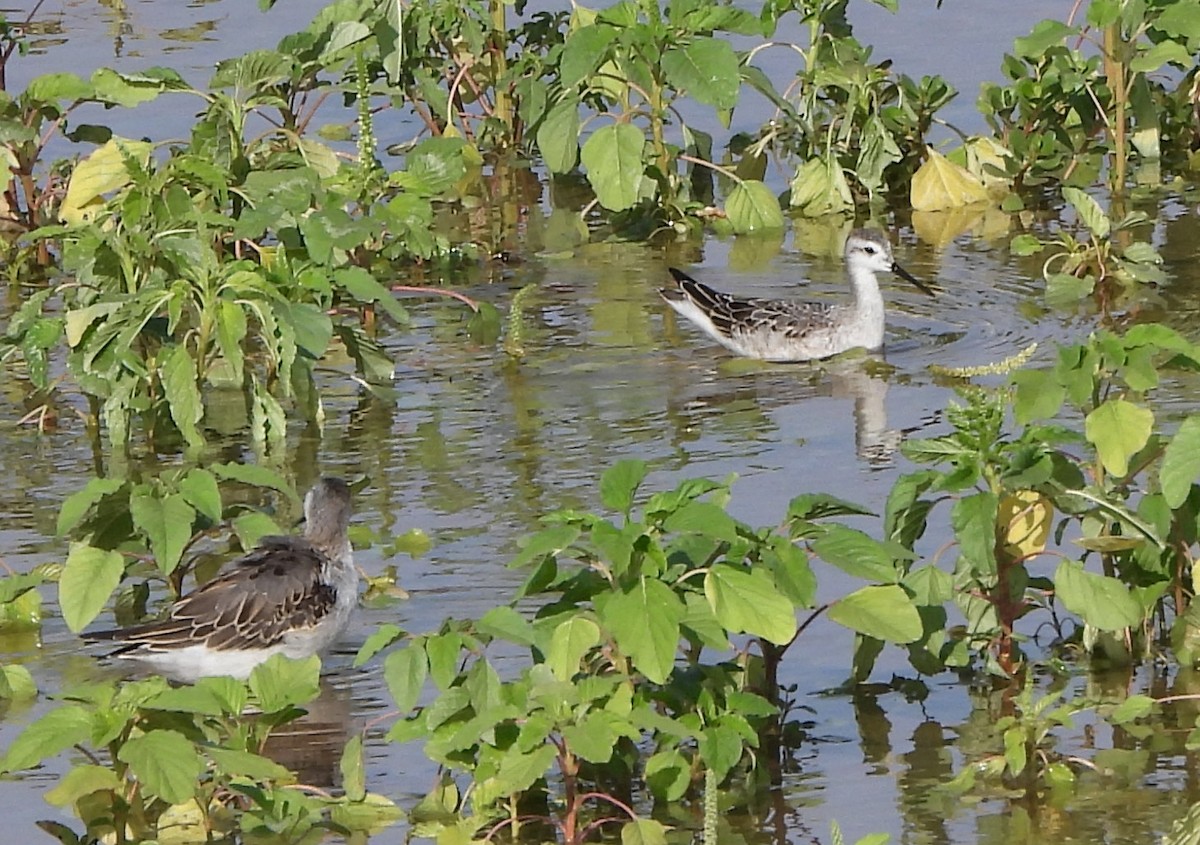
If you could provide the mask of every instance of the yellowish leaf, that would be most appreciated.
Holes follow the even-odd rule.
[[[929,157],[913,177],[911,188],[911,201],[914,211],[934,211],[960,207],[978,202],[987,202],[989,198],[986,188],[980,180],[965,169],[951,162],[935,150],[928,149]]]
[[[997,521],[1004,538],[1006,552],[1013,558],[1025,558],[1043,551],[1050,533],[1053,516],[1053,505],[1047,498],[1033,490],[1021,490],[1002,498],[997,509]]]
[[[149,163],[152,145],[146,142],[113,137],[77,165],[72,173],[60,212],[60,220],[71,225],[87,222],[103,204],[103,195],[124,187],[131,182],[126,160],[134,160],[144,167]]]

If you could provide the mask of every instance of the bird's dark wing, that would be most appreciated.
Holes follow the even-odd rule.
[[[202,644],[213,650],[265,648],[278,643],[287,632],[315,626],[333,607],[336,597],[334,588],[320,579],[326,558],[303,539],[288,537],[266,537],[258,548],[236,561],[230,569],[175,603],[168,618],[161,621],[85,635],[90,640],[108,640],[154,651],[177,649]]]
[[[834,306],[816,302],[754,298],[740,298],[716,290],[694,279],[676,268],[668,268],[680,290],[663,289],[659,292],[667,299],[688,298],[707,315],[715,327],[725,335],[765,333],[777,334],[790,338],[802,338],[812,330],[824,328],[831,324]]]

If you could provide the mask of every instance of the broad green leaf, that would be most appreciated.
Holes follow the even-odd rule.
[[[556,678],[563,681],[571,681],[580,670],[580,662],[585,654],[600,642],[600,629],[593,621],[581,617],[576,617],[567,620],[556,627],[551,639],[551,643],[546,655],[546,663]]]
[[[237,302],[221,298],[217,303],[216,314],[216,327],[217,343],[222,355],[232,370],[232,381],[239,386],[243,383],[244,358],[242,344],[247,334],[248,327],[246,315],[242,305]]]
[[[72,543],[59,583],[59,602],[65,623],[72,632],[78,632],[88,625],[99,613],[120,582],[124,569],[124,558],[119,552],[101,550],[84,543]]]
[[[757,180],[745,180],[738,183],[730,192],[726,201],[726,215],[735,233],[740,234],[782,229],[785,222],[777,196],[762,182]]]
[[[1046,303],[1052,306],[1072,304],[1088,296],[1093,292],[1095,285],[1095,278],[1090,274],[1080,277],[1067,273],[1055,272],[1046,275]]]
[[[79,524],[93,506],[122,487],[125,482],[115,478],[93,478],[84,487],[66,498],[60,508],[56,529],[59,537],[64,536]]]
[[[644,769],[644,781],[653,795],[661,800],[676,801],[683,797],[691,783],[691,762],[675,748],[669,748],[651,755],[646,761]]]
[[[695,38],[683,47],[669,47],[661,57],[661,64],[669,84],[698,102],[728,111],[737,104],[740,85],[739,62],[736,54],[727,40],[710,37]]]
[[[37,686],[30,672],[25,666],[17,664],[0,666],[0,700],[21,701],[36,698],[38,691]],[[4,629],[0,627],[0,633]]]
[[[428,660],[429,674],[435,685],[443,689],[448,688],[455,677],[462,653],[462,636],[456,631],[448,631],[440,634],[429,635],[425,642],[425,649]],[[482,708],[476,706],[477,712]]]
[[[911,643],[920,639],[923,633],[923,627],[919,613],[904,589],[896,585],[871,586],[860,589],[836,601],[829,610],[828,616],[834,621],[871,638],[901,644]]]
[[[284,493],[294,502],[298,504],[300,500],[292,486],[285,478],[276,471],[268,467],[262,465],[235,463],[213,465],[210,469],[220,479],[235,481],[252,486],[274,489]]]
[[[1101,239],[1106,238],[1110,232],[1111,224],[1108,217],[1095,199],[1080,189],[1065,185],[1062,189],[1063,196],[1074,208],[1081,219],[1094,236]]]
[[[743,751],[742,737],[731,727],[719,723],[705,728],[700,735],[698,749],[705,766],[716,774],[718,782],[723,781],[725,777],[741,758]]]
[[[1021,726],[1014,726],[1005,730],[1003,738],[1005,751],[1004,755],[1009,775],[1018,776],[1024,771],[1027,761],[1026,736]]]
[[[818,217],[828,214],[835,214],[854,208],[854,198],[840,164],[834,156],[812,158],[800,167],[790,183],[790,207],[809,217]]]
[[[333,275],[334,282],[361,303],[377,303],[395,321],[402,325],[407,323],[409,319],[408,312],[397,301],[392,293],[362,267],[347,267],[337,270]]]
[[[704,585],[705,594],[717,618],[726,629],[738,633],[746,633],[762,637],[773,643],[782,645],[790,642],[796,631],[795,613],[791,602],[781,594],[768,573],[761,570],[746,571],[727,564],[715,564],[706,575]]]
[[[160,378],[171,416],[187,443],[193,447],[204,445],[204,438],[197,425],[204,414],[203,402],[197,383],[196,364],[185,345],[180,344],[173,347],[161,364],[159,370]]]
[[[68,704],[52,710],[27,726],[10,744],[3,758],[2,771],[12,772],[29,768],[87,739],[91,732],[92,718],[84,707],[74,704]]]
[[[627,459],[621,459],[603,472],[600,482],[600,492],[601,500],[605,507],[629,515],[636,492],[647,474],[647,467],[644,461]]]
[[[1013,407],[1016,421],[1024,426],[1037,419],[1053,419],[1058,413],[1066,396],[1066,391],[1050,371],[1040,370],[1020,370],[1012,374],[1011,380],[1016,389]]]
[[[90,99],[95,94],[92,85],[74,73],[60,72],[39,75],[29,82],[24,91],[24,98],[32,102],[57,103],[61,101],[68,101]]]
[[[1200,475],[1200,416],[1192,415],[1185,420],[1167,446],[1164,453],[1159,471],[1159,480],[1165,501],[1171,509],[1177,509],[1185,502],[1195,481]]]
[[[126,186],[131,178],[126,161],[133,160],[143,167],[149,164],[152,147],[151,143],[114,137],[76,165],[71,175],[59,214],[62,221],[71,225],[88,222],[102,203],[103,195]]]
[[[1143,618],[1143,610],[1126,586],[1116,578],[1087,572],[1082,564],[1064,559],[1059,565],[1054,575],[1055,595],[1068,610],[1079,615],[1086,623],[1103,631],[1115,631],[1140,625]]]
[[[1036,61],[1040,60],[1048,49],[1053,46],[1060,45],[1068,38],[1079,34],[1079,30],[1056,20],[1046,19],[1036,24],[1029,35],[1015,39],[1014,44],[1014,51],[1018,57],[1026,58]]]
[[[883,544],[858,530],[837,524],[823,526],[822,533],[812,541],[812,549],[823,560],[858,578],[894,583],[903,575],[896,565],[892,555]]]
[[[320,658],[314,655],[304,659],[290,659],[280,654],[275,654],[253,669],[248,680],[248,685],[262,711],[266,713],[275,713],[290,707],[306,704],[316,698],[320,693],[319,677],[321,665]]]
[[[404,636],[405,632],[401,627],[392,623],[384,623],[378,627],[364,642],[355,656],[353,666],[357,668],[364,664],[380,651]]]
[[[551,744],[545,744],[528,753],[523,753],[515,749],[511,749],[502,757],[497,775],[477,785],[475,800],[485,805],[492,800],[522,793],[530,788],[534,782],[545,776],[556,758],[556,750]]]
[[[720,506],[712,502],[704,501],[690,501],[668,516],[663,523],[663,527],[666,531],[685,533],[698,533],[704,536],[736,543],[739,539],[739,523]]]
[[[481,633],[521,645],[530,646],[534,641],[533,629],[528,620],[511,607],[505,606],[497,606],[486,612],[476,623],[476,630]]]
[[[68,771],[54,788],[44,793],[43,798],[49,804],[60,807],[69,807],[81,798],[99,791],[122,792],[123,783],[113,770],[105,766],[82,764],[78,764]]]
[[[142,735],[132,737],[122,745],[117,755],[119,759],[129,765],[133,773],[147,791],[172,804],[180,804],[193,797],[199,788],[200,777],[205,768],[204,762],[197,752],[192,742],[181,734],[171,730],[152,730]]]
[[[417,702],[428,673],[428,663],[425,649],[414,644],[389,653],[384,661],[384,679],[400,713],[406,715]]]
[[[189,470],[179,482],[179,489],[186,502],[212,523],[219,523],[222,518],[222,499],[215,476],[206,469],[196,467]]]
[[[1157,7],[1162,10],[1160,14],[1153,18],[1153,27],[1174,38],[1179,38],[1191,42],[1190,46],[1194,47],[1196,42],[1200,40],[1200,11],[1194,3],[1185,2],[1181,3],[1168,3]]]
[[[581,151],[581,161],[587,171],[587,178],[601,206],[610,211],[624,211],[637,203],[644,170],[643,151],[646,141],[640,129],[630,123],[615,123],[599,127],[585,142]]]
[[[287,784],[295,781],[295,777],[287,768],[266,757],[247,751],[210,746],[205,749],[205,754],[211,758],[222,773],[228,776],[251,778],[258,781],[271,781],[277,784]]]
[[[601,24],[583,26],[569,34],[563,47],[559,66],[560,82],[564,88],[569,88],[583,81],[594,73],[606,57],[608,45],[616,39],[617,32],[613,27]]]
[[[971,571],[979,575],[993,575],[996,570],[995,551],[998,501],[996,495],[990,492],[981,492],[958,499],[952,508],[951,519],[961,556],[969,563]]]
[[[179,564],[184,549],[192,536],[192,525],[196,512],[181,493],[173,493],[160,498],[154,494],[135,491],[130,495],[130,514],[136,527],[147,537],[158,568],[164,575],[169,575]]]
[[[621,830],[621,845],[668,845],[666,836],[667,828],[661,823],[651,819],[639,818],[625,824]]]
[[[354,734],[347,742],[341,756],[340,763],[340,770],[342,777],[342,784],[346,798],[351,801],[362,801],[366,795],[363,746],[361,734]]]
[[[1119,398],[1108,400],[1087,415],[1084,428],[1086,439],[1095,445],[1101,461],[1108,472],[1120,479],[1128,473],[1128,459],[1146,446],[1153,428],[1154,416],[1150,409]]]
[[[1122,701],[1108,716],[1108,721],[1117,725],[1125,724],[1153,713],[1158,706],[1156,700],[1149,695],[1134,694]]]
[[[232,527],[242,548],[248,550],[255,548],[263,537],[279,535],[282,533],[279,525],[266,514],[256,511],[251,511],[240,514],[232,520]]]
[[[93,73],[90,79],[96,99],[107,104],[117,105],[126,108],[131,108],[154,99],[165,89],[163,80],[143,76],[125,75],[108,68],[100,68]]]
[[[607,764],[612,760],[614,748],[618,735],[609,721],[612,717],[602,711],[588,713],[577,725],[564,725],[561,730],[562,736],[571,752],[584,760],[597,765]]]
[[[569,172],[575,167],[579,154],[579,103],[572,98],[557,104],[547,113],[537,131],[537,144],[544,163],[551,173],[560,174]]]
[[[986,188],[980,180],[964,168],[951,162],[935,150],[927,148],[928,157],[913,176],[910,192],[912,208],[918,211],[941,211],[990,201]]]
[[[680,623],[686,614],[683,603],[671,588],[659,581],[644,576],[630,589],[614,594],[602,607],[601,620],[613,634],[621,651],[630,657],[635,667],[654,683],[664,683],[673,669],[680,636]]]

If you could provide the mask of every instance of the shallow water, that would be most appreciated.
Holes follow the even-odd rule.
[[[894,478],[911,467],[895,450],[902,438],[941,432],[940,412],[955,395],[930,372],[930,365],[974,365],[1005,359],[1037,341],[1036,362],[1052,361],[1054,343],[1082,337],[1097,324],[1092,308],[1050,309],[1043,304],[1039,262],[1009,255],[1007,229],[989,218],[957,225],[927,218],[896,222],[896,259],[914,274],[946,289],[932,301],[895,278],[883,281],[890,309],[887,353],[804,366],[736,362],[663,307],[654,290],[670,263],[732,292],[792,296],[802,278],[806,298],[845,296],[840,260],[830,255],[836,232],[799,223],[781,243],[718,240],[660,249],[628,244],[585,246],[563,257],[537,257],[548,228],[536,210],[524,228],[500,234],[520,249],[520,265],[480,265],[457,290],[503,308],[521,286],[537,283],[525,316],[523,360],[465,340],[465,309],[450,300],[406,298],[414,323],[385,342],[398,364],[393,399],[368,396],[335,364],[326,373],[325,430],[292,432],[290,464],[300,488],[322,473],[366,478],[354,523],[394,534],[420,527],[434,543],[423,558],[384,560],[378,547],[356,553],[370,574],[396,563],[410,601],[360,611],[345,641],[327,661],[329,688],[320,703],[319,728],[285,743],[306,759],[282,755],[314,784],[332,779],[345,737],[390,710],[377,662],[351,671],[352,656],[376,625],[392,621],[415,633],[436,628],[445,616],[477,616],[508,596],[525,574],[505,568],[518,540],[547,512],[562,507],[598,508],[598,474],[619,457],[650,461],[647,489],[667,489],[684,477],[739,475],[730,512],[753,525],[776,523],[797,493],[823,490],[880,511]],[[877,830],[909,843],[1147,842],[1198,797],[1194,759],[1178,744],[1151,752],[1097,723],[1089,740],[1080,721],[1065,743],[1086,758],[1115,746],[1140,755],[1122,775],[1087,774],[1076,798],[1036,816],[1003,796],[959,799],[938,791],[984,743],[998,706],[950,677],[933,678],[924,701],[868,688],[853,696],[826,694],[847,676],[853,637],[845,630],[819,619],[790,652],[780,680],[798,685],[797,700],[810,735],[789,761],[781,788],[762,806],[729,814],[729,821],[749,842],[829,842],[829,821],[839,820],[848,841]],[[53,46],[10,69],[10,85],[61,60],[62,50],[81,47],[72,57],[125,70],[164,63],[198,70],[302,25],[319,4],[292,0],[263,18],[246,1],[192,5],[133,3],[124,19],[86,4],[65,4],[56,21],[69,47]],[[28,426],[3,429],[0,474],[12,480],[0,493],[2,561],[17,571],[64,557],[53,527],[62,498],[90,478],[94,462],[80,421],[65,414],[56,429],[41,435]],[[964,89],[953,122],[970,121],[977,79],[998,65],[1000,54],[1039,17],[1067,4],[1011,3],[1000,27],[964,29],[963,49],[931,56],[922,39],[930,23],[973,21],[984,3],[958,0],[940,12],[907,7],[894,19],[862,3],[858,36],[910,74],[941,72]],[[1173,282],[1145,300],[1145,314],[1195,336],[1197,218],[1187,197],[1166,193],[1144,200]],[[0,659],[25,661],[46,692],[103,670],[57,618],[50,618],[39,641],[0,642]],[[368,786],[410,808],[433,782],[434,768],[416,748],[386,745],[376,724],[368,735]],[[34,820],[60,816],[40,798],[56,770],[0,781],[0,804],[12,829],[31,832]],[[1073,679],[1074,692],[1099,683],[1123,691],[1185,691],[1196,682],[1187,674],[1156,680],[1148,668],[1132,677]],[[0,747],[49,705],[43,698],[0,719]],[[22,385],[0,379],[0,420],[24,414]],[[1195,409],[1195,384],[1181,381],[1163,403],[1176,416]],[[911,674],[898,650],[887,650],[874,675]],[[849,586],[837,570],[820,569],[822,596],[838,595]],[[406,830],[402,824],[371,838],[373,843],[400,843]],[[935,519],[921,549],[929,553],[945,540]]]

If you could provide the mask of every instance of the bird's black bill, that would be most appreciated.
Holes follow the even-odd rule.
[[[919,281],[897,263],[893,263],[892,268],[892,272],[904,279],[916,287],[924,293],[932,297],[937,296],[939,289],[933,286],[929,286]]]

